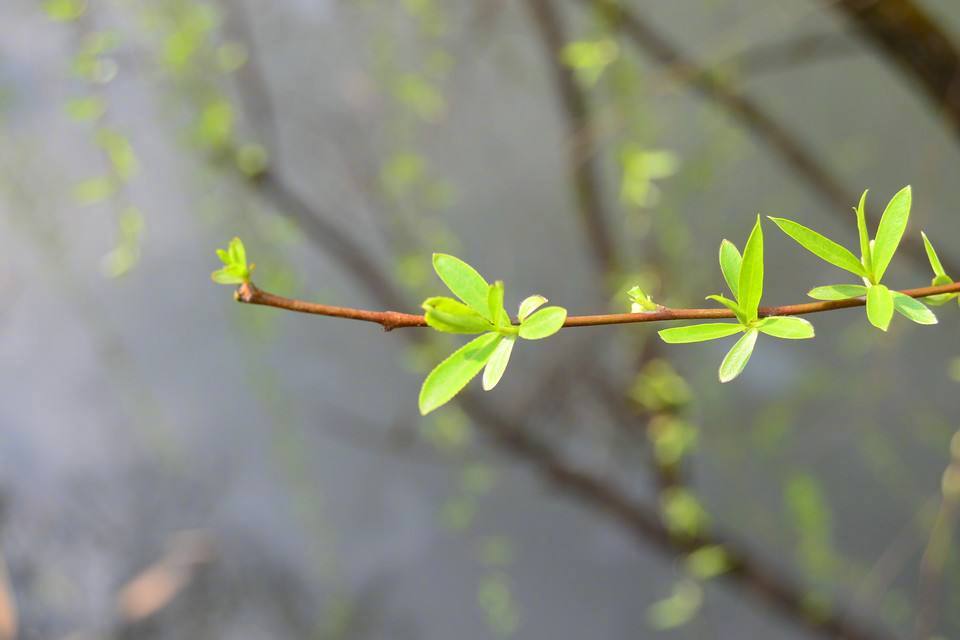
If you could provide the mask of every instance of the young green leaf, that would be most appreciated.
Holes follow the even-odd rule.
[[[869,238],[869,234],[866,221],[865,204],[868,191],[864,190],[858,205],[855,211],[857,219],[858,232],[862,259],[861,260],[863,266],[866,272],[872,272],[872,259]]]
[[[782,316],[773,316],[762,319],[755,327],[762,333],[775,337],[785,339],[807,339],[815,337],[814,327],[810,322],[802,318]]]
[[[477,337],[456,351],[434,368],[423,382],[419,397],[419,409],[422,415],[426,415],[449,401],[475,377],[486,364],[503,338],[499,333],[491,332]]]
[[[534,311],[548,301],[543,295],[531,295],[523,300],[519,305],[518,314],[518,319],[522,322]]]
[[[757,312],[762,295],[764,270],[763,259],[763,235],[759,214],[744,249],[738,283],[738,298],[739,305],[748,320],[757,319]]]
[[[566,309],[556,306],[551,306],[540,310],[534,313],[522,322],[519,329],[519,336],[523,339],[534,340],[545,338],[554,334],[561,329],[567,317],[567,313]]]
[[[957,293],[949,293],[930,296],[924,298],[924,302],[935,306],[939,306],[944,304],[955,298],[960,298]],[[953,283],[953,280],[945,274],[941,275],[937,275],[932,279],[931,284],[933,286],[940,286]]]
[[[739,297],[738,288],[742,259],[741,254],[733,243],[725,239],[721,243],[719,253],[719,259],[722,273],[727,284],[735,299]]]
[[[902,315],[914,322],[923,325],[930,325],[937,324],[937,319],[934,313],[921,302],[911,297],[896,291],[892,291],[894,309]]]
[[[921,234],[928,259],[935,276],[946,276],[944,269],[937,254],[925,233],[921,230]]]
[[[907,186],[900,190],[889,202],[882,216],[872,250],[873,264],[873,273],[876,283],[880,281],[898,246],[906,228],[910,212],[912,196],[911,186]]]
[[[735,302],[721,295],[715,294],[706,296],[706,299],[715,301],[723,305],[732,311],[735,315],[740,323],[745,325],[749,322],[742,308]]]
[[[516,340],[516,336],[507,336],[499,343],[485,366],[482,384],[484,391],[490,391],[498,384],[506,368]]]
[[[218,284],[229,285],[238,285],[244,283],[247,278],[246,271],[238,266],[230,264],[212,273],[211,277],[214,282]]]
[[[425,312],[425,318],[428,325],[436,330],[449,333],[466,334],[481,333],[494,330],[494,326],[485,318],[471,308],[459,301],[448,297],[430,297],[421,305]]]
[[[868,288],[866,301],[867,315],[870,322],[875,326],[883,331],[887,331],[894,309],[893,298],[888,288],[883,285],[877,284]]]
[[[671,344],[683,344],[714,340],[734,335],[743,331],[743,325],[731,323],[705,323],[665,329],[658,332],[661,339],[665,342]]]
[[[489,316],[497,327],[505,326],[510,324],[509,318],[506,314],[503,303],[504,301],[504,283],[498,280],[493,284],[489,286],[488,293],[488,306]]]
[[[466,304],[490,321],[494,321],[494,317],[489,314],[488,296],[489,292],[489,285],[479,273],[465,262],[453,256],[447,254],[435,253],[433,257],[433,265],[436,273],[451,291]]]
[[[862,285],[853,285],[842,284],[838,285],[831,285],[816,287],[808,292],[809,297],[819,300],[839,300],[863,296],[867,294],[867,288]]]
[[[626,293],[632,302],[631,307],[631,313],[639,313],[656,311],[660,306],[653,301],[651,297],[644,292],[639,286],[634,286]]]
[[[736,378],[743,370],[747,364],[752,354],[758,335],[757,329],[752,328],[747,331],[734,345],[729,351],[724,358],[719,369],[719,379],[721,383],[726,383]]]
[[[239,237],[235,237],[229,242],[227,253],[231,263],[246,266],[247,262],[245,247]]]
[[[769,217],[785,233],[813,254],[834,265],[862,277],[867,276],[862,264],[849,250],[820,234],[800,224],[784,218]]]

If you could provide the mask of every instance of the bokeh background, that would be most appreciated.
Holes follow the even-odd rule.
[[[420,418],[415,400],[424,373],[463,340],[415,329],[383,333],[378,326],[240,305],[208,276],[219,265],[213,251],[241,235],[264,290],[339,305],[410,310],[444,289],[429,269],[431,251],[450,251],[506,284],[508,308],[537,292],[577,314],[627,310],[626,290],[637,283],[667,306],[694,306],[723,287],[715,252],[724,236],[741,246],[757,214],[785,214],[854,247],[853,204],[865,188],[872,225],[895,190],[912,183],[915,201],[907,242],[886,277],[894,287],[924,286],[932,276],[917,242],[924,228],[946,261],[960,259],[958,199],[960,5],[949,0],[703,0],[615,2],[595,0],[274,0],[4,0],[0,5],[0,426],[0,638],[605,638],[952,638],[960,636],[960,575],[954,531],[957,491],[949,473],[960,377],[956,305],[939,308],[940,325],[922,328],[897,317],[887,335],[870,328],[861,309],[818,315],[812,343],[762,340],[746,372],[730,386],[715,381],[726,342],[665,348],[649,325],[566,330],[548,341],[519,344],[501,386]],[[844,280],[767,224],[766,304],[799,302],[810,287]]]

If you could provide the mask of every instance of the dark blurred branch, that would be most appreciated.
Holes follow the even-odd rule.
[[[608,226],[610,217],[603,204],[601,186],[596,165],[593,128],[590,121],[588,100],[578,86],[572,71],[561,63],[563,49],[568,42],[562,17],[551,5],[550,0],[527,0],[527,5],[545,48],[551,74],[565,118],[571,146],[568,161],[571,180],[576,192],[578,209],[586,235],[589,241],[593,259],[600,272],[606,275],[617,270],[616,246]]]
[[[261,290],[252,283],[245,283],[237,289],[235,298],[242,303],[278,308],[301,313],[369,322],[379,324],[387,331],[400,328],[427,327],[425,316],[394,311],[376,311],[328,305],[284,297]],[[698,308],[676,309],[661,307],[657,311],[641,313],[602,314],[582,316],[568,316],[563,327],[578,327],[689,320],[731,319],[736,316],[727,308]],[[866,302],[864,298],[851,298],[843,300],[813,302],[760,308],[758,316],[796,316],[864,306]],[[960,292],[960,281],[946,285],[921,287],[901,290],[900,293],[915,298]]]
[[[827,6],[846,16],[854,27],[903,71],[926,95],[935,108],[941,112],[956,136],[960,139],[960,51],[948,33],[918,4],[910,0],[826,0]]]
[[[490,410],[487,404],[478,401],[469,393],[460,403],[502,449],[534,466],[551,483],[595,511],[602,513],[628,530],[642,543],[649,544],[670,555],[688,553],[707,546],[720,546],[726,554],[729,568],[724,576],[798,625],[825,637],[853,640],[878,640],[890,638],[888,634],[857,622],[846,612],[834,610],[819,616],[807,607],[807,592],[796,585],[792,579],[756,560],[743,546],[727,537],[708,533],[687,537],[674,536],[662,522],[656,509],[639,503],[608,481],[570,465],[546,443],[527,431],[517,428],[512,422]]]
[[[844,34],[828,33],[809,33],[779,42],[756,45],[714,66],[723,68],[732,67],[737,77],[752,76],[795,69],[800,66],[822,61],[831,61],[856,54],[861,49]]]
[[[739,122],[755,139],[769,148],[824,201],[834,215],[846,215],[856,201],[853,192],[843,186],[806,145],[786,126],[777,120],[754,100],[736,90],[698,64],[652,25],[642,18],[639,12],[631,11],[616,0],[578,0],[583,4],[604,14],[611,27],[618,30],[635,44],[637,48],[657,63],[669,68],[674,75],[705,99],[720,106]],[[919,265],[926,266],[927,260],[921,243],[911,238],[905,238],[902,250]],[[943,263],[949,272],[958,272],[958,265],[948,260]]]

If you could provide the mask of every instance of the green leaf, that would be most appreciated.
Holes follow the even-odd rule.
[[[433,297],[427,299],[422,306],[425,311],[425,318],[428,325],[438,331],[450,333],[469,334],[486,332],[495,329],[491,323],[471,308],[459,301],[448,297]]]
[[[494,320],[494,324],[499,327],[509,325],[510,321],[504,309],[504,283],[498,280],[493,284],[489,286],[488,293],[488,305],[489,317]]]
[[[477,337],[456,351],[435,367],[425,379],[419,395],[419,409],[422,415],[426,415],[449,401],[469,383],[481,370],[490,358],[504,336],[491,332]]]
[[[723,360],[719,369],[719,379],[721,383],[726,383],[736,378],[743,370],[747,364],[752,354],[758,335],[758,330],[752,328],[747,331],[734,345],[728,352]]]
[[[872,271],[872,261],[870,244],[865,212],[865,204],[868,191],[864,190],[858,205],[855,211],[856,215],[861,253],[861,262],[864,268],[868,273]]]
[[[740,324],[726,323],[703,323],[699,324],[665,329],[658,332],[661,339],[665,342],[671,344],[682,344],[700,342],[723,338],[742,332],[744,327]]]
[[[523,300],[520,304],[518,310],[518,319],[522,322],[534,311],[548,301],[543,295],[531,295]]]
[[[866,295],[868,288],[862,285],[842,284],[816,287],[808,292],[809,297],[819,300],[839,300],[858,297]]]
[[[238,285],[246,282],[246,271],[235,265],[228,265],[219,270],[215,271],[211,274],[211,278],[216,284],[231,285]]]
[[[725,239],[720,244],[719,259],[722,273],[727,284],[735,299],[739,297],[738,288],[742,259],[741,254],[733,243]]]
[[[508,363],[513,348],[517,338],[513,336],[507,336],[499,343],[485,366],[482,384],[484,391],[490,391],[496,386],[502,377]]]
[[[552,306],[540,310],[531,315],[522,322],[519,329],[519,336],[524,339],[533,340],[545,338],[554,334],[562,328],[567,316],[567,312],[564,308],[556,306]]]
[[[227,253],[231,263],[243,266],[245,268],[247,265],[247,258],[245,248],[243,243],[239,237],[235,237],[229,242]]]
[[[864,277],[868,275],[860,261],[847,249],[822,235],[800,224],[784,218],[769,217],[785,233],[810,252],[833,265],[846,270],[858,276]]]
[[[940,306],[959,296],[955,293],[949,293],[924,297],[924,302],[936,306]],[[953,280],[948,276],[944,274],[935,276],[931,281],[931,286],[940,286],[953,283]]]
[[[456,257],[447,254],[435,253],[433,257],[433,265],[437,274],[450,290],[466,304],[492,322],[495,318],[489,315],[489,306],[488,301],[489,285],[481,275],[469,265]]]
[[[933,271],[936,276],[946,276],[944,269],[937,254],[925,233],[921,230],[921,234],[930,265]]]
[[[706,299],[715,301],[725,306],[733,312],[741,324],[747,324],[748,320],[745,314],[739,305],[735,302],[721,295],[714,294],[712,295],[706,296]]]
[[[228,265],[231,264],[231,260],[227,251],[222,249],[216,249],[216,253],[219,258],[224,265]]]
[[[891,293],[895,310],[915,323],[923,325],[930,325],[937,324],[937,319],[934,313],[921,302],[911,297],[896,291],[892,291]]]
[[[868,287],[866,303],[868,319],[873,325],[882,330],[886,331],[892,318],[894,307],[893,298],[888,288],[883,285],[878,284]]]
[[[775,337],[785,339],[807,339],[815,337],[814,327],[810,322],[802,318],[797,317],[775,316],[771,316],[761,320],[756,326],[759,331],[765,334]]]
[[[880,221],[872,252],[873,262],[873,273],[876,283],[880,281],[898,246],[906,228],[910,212],[912,197],[911,187],[907,186],[900,190],[889,202]]]
[[[763,236],[759,214],[757,220],[745,246],[741,266],[738,283],[739,294],[737,298],[740,306],[748,320],[757,319],[757,310],[762,296],[764,267],[763,262]]]

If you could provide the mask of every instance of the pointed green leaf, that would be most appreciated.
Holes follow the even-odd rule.
[[[507,336],[499,343],[485,366],[482,384],[484,391],[490,391],[496,386],[502,377],[510,358],[516,339],[514,336]]]
[[[759,331],[765,334],[784,339],[807,339],[815,337],[814,327],[809,321],[798,317],[770,316],[761,320],[756,326]]]
[[[758,334],[757,329],[749,329],[734,345],[728,352],[723,360],[719,369],[719,379],[721,383],[726,383],[736,378],[743,370],[747,364],[753,352],[756,342]]]
[[[522,322],[534,311],[548,301],[543,295],[531,295],[522,301],[519,306],[518,313],[518,319]]]
[[[219,258],[224,265],[228,265],[231,264],[231,259],[227,251],[222,249],[216,249],[216,253]]]
[[[744,312],[737,303],[721,295],[714,294],[706,296],[706,299],[715,301],[725,306],[733,312],[741,324],[747,324],[748,320]]]
[[[762,228],[759,216],[744,248],[738,284],[739,294],[737,298],[740,307],[748,320],[756,319],[760,300],[762,296],[764,268],[763,261],[763,239]]]
[[[478,374],[490,358],[504,336],[491,332],[477,337],[456,351],[435,367],[425,379],[419,395],[419,410],[423,416],[448,402]]]
[[[813,254],[834,265],[862,277],[867,275],[861,263],[849,250],[820,234],[800,224],[784,218],[769,217],[785,233]]]
[[[934,313],[921,302],[911,297],[896,291],[892,291],[894,309],[902,315],[914,322],[923,325],[930,325],[937,324],[937,319]]]
[[[503,304],[504,300],[504,286],[503,282],[498,280],[493,284],[489,286],[488,293],[488,307],[489,317],[492,318],[497,326],[505,326],[510,324],[509,318],[506,314]]]
[[[719,259],[722,273],[727,284],[734,298],[739,298],[738,288],[742,259],[741,254],[733,243],[725,239],[720,244]]]
[[[873,325],[882,330],[886,331],[892,318],[894,309],[893,298],[888,288],[883,285],[877,284],[868,288],[866,303],[868,319]]]
[[[838,285],[831,285],[816,287],[808,292],[809,297],[819,300],[839,300],[858,297],[866,295],[867,287],[862,285],[844,284]]]
[[[921,230],[921,234],[930,265],[933,271],[936,276],[946,276],[944,269],[937,254],[925,233]]]
[[[866,221],[865,208],[865,204],[868,191],[864,190],[858,205],[855,211],[856,215],[861,253],[861,261],[864,268],[868,273],[872,271],[872,261],[868,230]]]
[[[880,281],[892,258],[899,244],[907,225],[911,208],[912,194],[911,186],[907,186],[900,190],[889,202],[880,221],[872,252],[873,260],[873,272],[876,282]]]
[[[438,331],[450,333],[467,334],[481,333],[493,330],[493,325],[485,318],[471,308],[459,301],[448,297],[433,297],[427,299],[422,306],[425,311],[425,318],[428,325]]]
[[[229,243],[227,252],[231,262],[235,264],[243,266],[245,268],[247,265],[247,259],[244,245],[243,244],[239,237],[234,237]]]
[[[567,317],[567,313],[566,309],[556,306],[551,306],[540,310],[534,313],[522,322],[519,329],[519,336],[523,339],[534,340],[545,338],[554,334],[561,329]]]
[[[479,273],[465,262],[453,256],[447,254],[435,253],[433,257],[433,265],[437,274],[450,290],[466,304],[489,320],[493,321],[494,317],[489,315],[489,306],[488,301],[489,285]]]
[[[661,339],[665,342],[671,344],[683,344],[714,340],[734,335],[743,331],[742,325],[730,323],[705,323],[665,329],[658,332]]]

